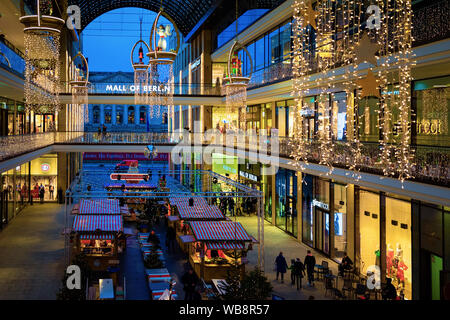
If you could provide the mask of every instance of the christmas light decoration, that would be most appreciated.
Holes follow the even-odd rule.
[[[59,111],[59,84],[60,62],[59,58],[60,42],[60,31],[65,22],[64,20],[50,15],[52,13],[51,2],[36,0],[37,15],[22,16],[19,21],[24,25],[25,61],[26,65],[25,70],[25,79],[24,90],[26,110],[38,113],[53,113]]]
[[[84,123],[89,122],[88,106],[88,102],[89,68],[87,60],[80,51],[72,60],[71,65],[70,79],[69,84],[71,85],[72,95],[72,103],[77,111],[78,115],[76,118],[80,121],[80,128],[84,127]]]
[[[176,32],[177,42],[176,48],[168,50],[167,38],[173,34],[169,25],[163,26],[158,24],[159,19],[163,11],[162,6],[153,23],[150,35],[150,40],[149,51],[147,55],[149,58],[148,103],[150,106],[150,117],[159,117],[161,113],[166,111],[170,114],[173,104],[174,84],[173,67],[173,63],[177,55],[180,45],[180,35],[176,25],[172,23]],[[158,44],[156,37],[157,33],[159,37]]]
[[[306,162],[312,157],[330,168],[329,174],[333,169],[333,163],[341,156],[335,153],[337,146],[333,130],[336,126],[337,111],[333,109],[333,92],[345,90],[347,98],[347,136],[345,162],[352,171],[359,172],[362,163],[361,121],[364,117],[364,129],[370,131],[370,117],[369,99],[378,99],[378,128],[380,132],[380,165],[386,175],[396,175],[402,181],[411,177],[412,161],[412,153],[410,149],[411,53],[411,0],[394,1],[378,0],[369,5],[356,0],[340,1],[318,0],[313,9],[311,0],[295,0],[293,6],[294,13],[293,30],[293,95],[296,101],[294,130],[291,145],[291,155],[297,162]],[[318,153],[308,140],[304,124],[305,119],[304,100],[314,88],[316,103],[316,118]],[[359,71],[363,62],[368,62],[368,71]],[[338,66],[342,68],[338,77],[337,72]],[[365,110],[361,116],[359,110]]]
[[[140,20],[140,40],[135,43],[131,51],[131,62],[134,72],[134,88],[135,104],[148,104],[148,93],[149,77],[148,70],[150,65],[144,61],[144,50],[143,46],[147,48],[148,53],[150,49],[146,42],[142,40],[142,17]],[[139,45],[137,60],[135,60],[135,50]]]

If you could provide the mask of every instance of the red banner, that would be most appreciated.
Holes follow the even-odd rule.
[[[114,160],[115,161],[127,160],[150,161],[145,157],[144,153],[114,153],[92,152],[85,152],[83,155],[83,160],[88,160],[99,161],[103,160],[108,161]],[[169,153],[158,153],[156,157],[152,161],[169,161]]]

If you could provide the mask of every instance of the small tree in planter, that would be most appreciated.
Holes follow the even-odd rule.
[[[164,267],[164,263],[161,260],[158,253],[157,254],[156,249],[152,248],[151,252],[147,255],[146,256],[144,260],[144,264],[145,268],[150,269],[159,269]]]
[[[242,299],[247,300],[264,300],[270,297],[272,292],[273,288],[268,280],[259,268],[255,267],[255,269],[245,274],[240,287]]]

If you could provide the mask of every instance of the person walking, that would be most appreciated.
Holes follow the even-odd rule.
[[[308,285],[310,286],[314,286],[314,270],[316,262],[315,258],[312,254],[310,250],[307,251],[307,255],[305,258],[304,262],[304,266],[306,266],[306,268],[308,279]]]
[[[295,266],[295,259],[291,259],[291,266],[290,264],[289,268],[291,272],[291,285],[295,285],[295,274],[294,270]]]
[[[284,257],[282,252],[280,252],[275,261],[276,267],[276,279],[278,282],[278,278],[281,273],[281,283],[284,283],[284,274],[285,274],[288,267],[286,260]]]
[[[192,268],[189,268],[187,272],[182,276],[181,281],[184,286],[183,289],[185,293],[185,297],[184,300],[191,301],[195,299],[195,291],[197,284],[197,278],[195,274],[194,273]]]
[[[40,203],[42,204],[44,203],[45,187],[41,184],[39,189],[39,193]]]
[[[294,272],[293,270],[294,276],[294,282],[296,282],[297,286],[297,290],[301,289],[302,287],[302,279],[305,275],[305,268],[303,264],[299,258],[296,258],[296,259],[294,263]]]

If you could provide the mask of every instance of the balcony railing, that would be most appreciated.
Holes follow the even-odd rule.
[[[0,137],[0,161],[2,161],[49,146],[57,144],[86,145],[99,145],[132,144],[147,145],[151,144],[162,145],[175,145],[182,141],[184,145],[190,146],[192,142],[228,147],[270,154],[272,145],[269,136],[267,139],[254,136],[252,141],[248,136],[243,140],[225,135],[218,135],[207,141],[192,134],[146,132],[142,133],[134,132],[113,132],[102,134],[91,132],[49,132],[36,134]],[[414,152],[412,175],[415,181],[446,186],[450,186],[450,147],[416,146]],[[379,156],[379,145],[375,143],[362,143],[361,148],[361,156],[355,167],[362,172],[383,175],[383,168]],[[352,164],[356,162],[354,148],[347,143],[336,141],[333,148],[331,162],[334,167],[347,169],[352,168]],[[275,146],[274,152],[283,158],[291,158],[291,138],[281,136],[278,140],[279,148]],[[313,163],[320,164],[321,154],[320,143],[313,141],[307,145],[307,161]]]

